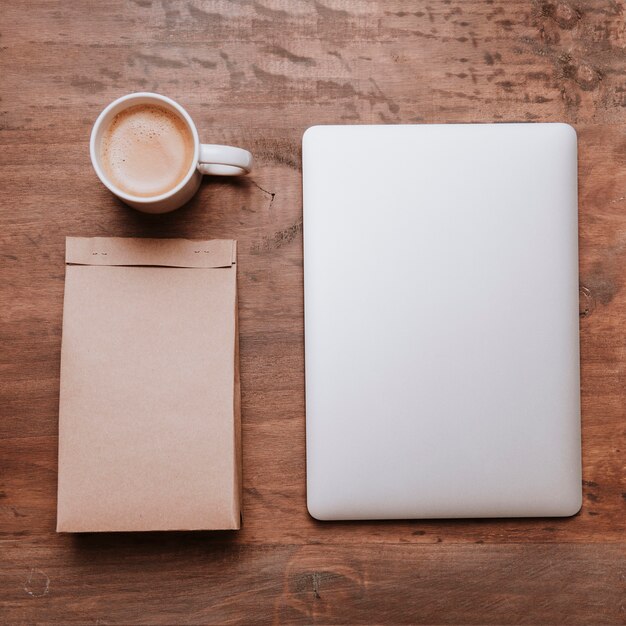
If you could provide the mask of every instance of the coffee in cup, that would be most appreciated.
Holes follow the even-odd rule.
[[[174,112],[156,104],[147,103],[132,106],[117,113],[103,134],[100,146],[102,168],[114,185],[123,191],[134,196],[144,197],[157,196],[173,189],[185,178],[194,159],[194,138],[186,122]]]

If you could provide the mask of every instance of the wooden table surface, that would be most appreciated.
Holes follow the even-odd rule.
[[[372,1],[368,0],[140,0],[120,1],[3,0],[0,9],[0,341],[0,622],[7,623],[495,623],[626,624],[626,132],[626,13],[620,0],[527,1],[483,0]],[[305,509],[302,224],[300,139],[305,127],[315,123],[416,123],[561,120],[573,124],[579,134],[580,248],[584,506],[574,519],[317,523]],[[244,460],[244,526],[240,532],[125,534],[71,536],[55,534],[59,368],[65,235],[163,236],[238,239]],[[166,216],[146,216],[125,208],[104,189],[91,169],[88,153],[89,130],[100,109],[115,97],[134,90],[155,90],[179,100],[191,112],[205,141],[242,145],[255,153],[256,169],[248,180],[205,180],[198,195],[185,208]]]

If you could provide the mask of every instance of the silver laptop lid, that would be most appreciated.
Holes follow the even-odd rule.
[[[577,158],[575,130],[564,124],[502,124],[494,125],[323,126],[309,128],[303,140],[307,486],[308,511],[317,519],[437,518],[454,517],[562,516],[574,514],[581,506],[581,470],[579,390],[577,230]]]

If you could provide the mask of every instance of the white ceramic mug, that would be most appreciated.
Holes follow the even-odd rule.
[[[91,160],[96,173],[104,185],[114,194],[130,206],[147,213],[164,213],[178,208],[188,201],[198,190],[203,174],[232,176],[250,173],[252,166],[252,155],[246,150],[232,146],[205,144],[201,144],[196,127],[190,116],[182,106],[168,97],[156,93],[140,92],[126,95],[109,104],[100,114],[93,127],[90,140],[90,150]],[[174,188],[162,194],[148,197],[135,196],[124,192],[111,182],[105,173],[100,162],[100,145],[104,132],[118,113],[132,106],[141,104],[153,104],[172,111],[186,123],[193,137],[194,145],[194,158],[187,174]]]

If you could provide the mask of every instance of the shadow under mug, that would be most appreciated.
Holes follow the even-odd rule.
[[[156,93],[139,92],[122,96],[107,106],[98,117],[92,129],[90,141],[90,154],[93,167],[101,182],[115,195],[127,204],[141,211],[149,213],[163,213],[177,209],[188,201],[198,190],[203,174],[229,176],[246,174],[251,171],[253,159],[251,153],[241,148],[223,145],[201,144],[195,124],[184,108],[172,99]],[[184,121],[192,134],[194,145],[194,156],[190,167],[184,178],[174,187],[166,192],[158,195],[145,197],[131,195],[118,188],[106,175],[100,163],[100,144],[104,133],[118,113],[130,107],[143,104],[153,104],[171,111]]]

